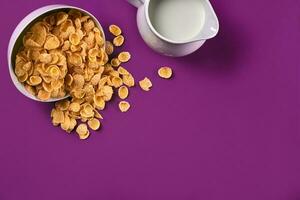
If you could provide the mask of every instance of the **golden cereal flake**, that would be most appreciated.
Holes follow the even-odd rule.
[[[65,77],[65,84],[69,86],[71,86],[73,82],[73,78],[71,74],[67,74]]]
[[[129,74],[129,73],[124,67],[120,66],[119,65],[118,70],[119,74],[124,75]]]
[[[44,90],[50,93],[53,92],[54,88],[52,87],[51,83],[52,82],[48,83],[44,81],[43,83],[42,81],[42,86]]]
[[[161,67],[160,69],[159,67],[158,74],[161,78],[167,79],[170,79],[172,75],[172,69],[169,67]]]
[[[121,99],[126,99],[128,97],[129,91],[127,87],[125,86],[121,86],[118,90],[118,94]]]
[[[132,55],[128,52],[121,52],[118,56],[118,60],[123,63],[128,62],[130,60],[131,56]]]
[[[88,131],[87,133],[83,135],[79,135],[79,137],[81,140],[85,140],[86,139],[90,136],[90,132]]]
[[[52,56],[50,54],[46,53],[43,53],[39,55],[39,61],[46,64],[50,63],[52,60]]]
[[[36,96],[36,91],[35,87],[34,87],[30,85],[27,84],[24,86],[25,88],[31,95]]]
[[[41,90],[38,91],[38,93],[37,98],[43,101],[49,100],[51,96],[51,93],[41,89]]]
[[[72,54],[68,56],[68,64],[70,64],[76,66],[81,66],[83,62],[82,59],[81,55],[78,53],[72,53]]]
[[[125,36],[120,35],[116,37],[113,39],[113,42],[114,46],[119,47],[123,45],[125,40],[124,37]]]
[[[114,67],[118,67],[121,63],[119,59],[117,58],[113,58],[111,61],[111,65]]]
[[[87,125],[85,124],[81,124],[77,126],[79,127],[76,128],[76,132],[80,135],[83,135],[87,133],[88,131]]]
[[[75,112],[79,112],[80,110],[80,104],[76,102],[72,102],[71,104],[70,102],[69,109],[70,111]]]
[[[81,38],[78,33],[73,33],[69,35],[69,40],[71,44],[77,46],[75,45],[79,45]]]
[[[149,78],[145,77],[143,80],[139,81],[139,84],[141,88],[145,91],[149,91],[152,86],[152,84]]]
[[[135,81],[132,75],[130,74],[124,74],[123,77],[123,82],[126,86],[131,87],[133,87],[135,85]]]
[[[92,30],[95,26],[95,24],[93,20],[91,19],[89,19],[85,21],[83,25],[85,31],[88,32],[92,31]],[[88,16],[87,16],[88,18],[90,17]]]
[[[98,85],[101,79],[101,75],[102,74],[98,73],[96,74],[92,77],[92,78],[90,82],[91,82],[91,84],[95,86]]]
[[[97,130],[100,128],[101,124],[99,120],[95,118],[91,118],[93,119],[88,120],[88,125],[91,129],[96,131]]]
[[[83,107],[80,112],[80,115],[84,118],[91,118],[95,115],[94,114],[93,108],[91,104],[87,103],[88,104],[83,105]]]
[[[61,24],[65,21],[67,20],[68,16],[68,14],[64,12],[58,12],[56,16],[57,18],[57,20],[56,25],[60,25]]]
[[[112,83],[115,88],[119,88],[123,83],[122,79],[119,77],[112,77],[111,82],[112,80]]]
[[[93,97],[93,101],[97,109],[102,110],[105,108],[105,101],[103,97],[98,95],[96,95]]]
[[[119,104],[119,108],[121,112],[127,112],[129,110],[130,106],[130,104],[126,101],[121,101]]]
[[[118,26],[114,24],[113,24],[109,26],[109,28],[110,34],[111,32],[114,36],[118,36],[123,33],[122,32],[122,31],[119,26]]]
[[[111,55],[112,54],[114,50],[114,46],[113,45],[110,41],[106,41],[105,46],[105,50],[108,55]]]
[[[47,70],[48,75],[52,78],[55,79],[56,79],[60,76],[61,72],[58,66],[56,65],[50,65]]]
[[[56,125],[60,125],[59,124],[64,122],[64,112],[58,109],[54,108],[53,108],[51,112],[52,121],[53,125],[58,126]]]
[[[55,49],[59,47],[60,43],[59,39],[54,35],[49,35],[46,40],[45,45],[44,43],[44,47],[46,50],[50,50]]]
[[[21,83],[25,82],[28,78],[28,76],[29,76],[27,72],[25,72],[24,75],[18,77],[18,79]]]
[[[61,122],[61,128],[66,131],[68,131],[70,129],[71,121],[71,120],[68,114],[66,113],[64,113],[64,120],[62,124]]]
[[[32,87],[33,86],[39,85],[42,81],[42,78],[40,76],[34,75],[32,76],[30,76],[29,79],[29,83]]]
[[[90,134],[86,124],[83,124],[83,123],[79,125],[78,126],[76,129],[77,134],[78,134],[80,139],[84,140],[88,138]]]
[[[84,76],[80,74],[75,74],[73,77],[73,82],[74,88],[81,88],[83,87],[85,83]]]
[[[68,100],[62,100],[60,101],[59,101],[55,103],[55,107],[59,109],[60,110],[64,111],[68,110],[70,105],[70,101]]]
[[[68,130],[67,131],[67,132],[71,132],[75,127],[77,124],[77,123],[76,119],[75,119],[71,117],[70,120],[70,125]]]
[[[32,26],[30,30],[32,31],[30,32],[28,32],[23,39],[24,46],[27,47],[42,47],[46,40],[47,35],[47,31],[46,28],[42,22],[38,22]]]

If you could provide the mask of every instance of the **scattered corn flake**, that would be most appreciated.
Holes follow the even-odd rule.
[[[114,24],[113,24],[109,26],[109,29],[110,33],[111,33],[115,36],[119,36],[122,32],[119,26],[118,26]]]
[[[96,108],[100,110],[103,110],[105,107],[105,101],[103,97],[101,96],[96,95],[93,97],[93,101],[94,103]]]
[[[53,125],[58,126],[56,125],[60,125],[59,124],[64,122],[64,112],[58,109],[54,108],[53,108],[51,112],[52,121]]]
[[[84,140],[88,138],[90,134],[86,124],[83,124],[83,123],[79,125],[78,126],[76,129],[77,134],[78,134],[80,139]]]
[[[139,81],[139,84],[141,88],[145,91],[149,91],[152,86],[152,84],[149,78],[145,77],[143,80]]]
[[[121,101],[119,104],[119,108],[121,112],[127,112],[129,110],[130,106],[130,104],[126,101]]]
[[[115,88],[118,88],[123,84],[123,80],[119,77],[113,77],[112,79],[112,83]]]
[[[113,39],[113,42],[114,46],[119,47],[123,45],[125,40],[124,37],[125,36],[120,35],[116,37]]]
[[[80,110],[80,104],[77,102],[72,102],[71,104],[70,102],[69,109],[70,111],[75,112],[79,112]]]
[[[71,120],[68,114],[66,112],[64,115],[64,121],[65,122],[61,123],[61,128],[66,131],[68,131],[70,129],[71,121]]]
[[[76,128],[76,132],[80,135],[83,135],[87,133],[88,131],[87,125],[85,124],[81,124],[77,126],[79,127]]]
[[[132,75],[130,74],[124,74],[123,77],[123,83],[129,87],[133,87],[135,85],[135,81]]]
[[[124,75],[129,74],[129,73],[126,69],[121,66],[119,66],[118,70],[119,74]]]
[[[105,50],[107,54],[107,55],[111,55],[114,51],[114,47],[112,43],[110,41],[106,41],[105,46]]]
[[[79,135],[79,137],[81,140],[85,140],[86,139],[90,136],[90,132],[88,131],[87,133],[83,135]]]
[[[131,56],[132,55],[128,52],[121,52],[118,56],[118,60],[123,63],[128,62],[130,60]]]
[[[70,101],[68,100],[62,100],[60,101],[59,101],[55,103],[55,107],[59,109],[60,110],[64,111],[68,110],[70,105]]]
[[[118,90],[118,94],[121,99],[126,99],[128,97],[129,91],[127,87],[125,86],[121,86]]]
[[[169,67],[161,67],[160,69],[159,67],[158,74],[161,78],[167,79],[170,79],[172,75],[172,69]]]
[[[121,63],[119,59],[117,58],[113,58],[111,61],[111,65],[114,67],[118,67]]]
[[[99,129],[101,124],[99,120],[95,118],[91,118],[93,119],[88,120],[88,126],[93,130],[98,130]]]

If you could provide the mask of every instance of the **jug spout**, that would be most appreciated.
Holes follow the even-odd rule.
[[[205,18],[204,23],[202,29],[197,38],[197,40],[205,40],[210,39],[216,36],[219,30],[219,22],[214,10],[209,0],[203,0],[203,4],[205,12]]]

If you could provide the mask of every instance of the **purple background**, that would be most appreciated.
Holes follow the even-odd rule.
[[[242,0],[212,1],[220,21],[220,33],[216,38],[207,42],[198,52],[183,58],[171,58],[158,55],[145,45],[138,33],[135,21],[136,9],[122,0],[63,1],[41,0],[32,1],[2,0],[0,49],[1,67],[0,91],[1,95],[0,111],[1,115],[0,137],[0,200],[44,200],[69,199],[78,200],[119,199],[142,200],[153,199],[194,200],[198,199],[211,200],[300,200],[300,162],[299,101],[300,33],[300,0],[280,0]],[[148,75],[152,80],[154,85],[152,91],[148,93],[143,92],[137,87],[131,91],[129,99],[133,108],[126,114],[120,113],[117,106],[118,101],[114,100],[105,111],[102,131],[94,133],[87,141],[80,141],[75,134],[69,135],[50,124],[51,104],[38,103],[26,98],[15,89],[8,74],[6,53],[9,38],[17,23],[32,10],[48,4],[64,3],[82,7],[94,13],[106,29],[110,23],[119,24],[123,29],[127,40],[124,49],[129,50],[133,56],[132,61],[126,65],[138,80]],[[160,65],[169,65],[173,67],[175,75],[172,81],[159,79],[155,72]]]

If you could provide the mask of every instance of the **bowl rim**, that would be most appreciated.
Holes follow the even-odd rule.
[[[82,8],[70,5],[62,4],[50,4],[52,5],[47,5],[36,9],[27,14],[18,24],[12,33],[12,34],[9,41],[7,54],[9,73],[12,81],[17,90],[25,96],[33,100],[41,102],[55,102],[64,99],[68,98],[70,96],[69,94],[64,97],[60,98],[51,98],[45,101],[43,101],[39,99],[35,96],[31,94],[25,89],[24,85],[20,82],[19,81],[14,71],[14,67],[15,67],[12,61],[12,55],[16,47],[16,45],[15,47],[17,41],[28,26],[35,20],[45,14],[52,11],[63,9],[74,9],[84,13],[88,15],[93,19],[97,26],[100,30],[102,33],[104,41],[105,39],[105,34],[102,26],[98,20],[93,14],[86,10]],[[104,47],[105,49],[105,43],[104,45],[103,49]]]

